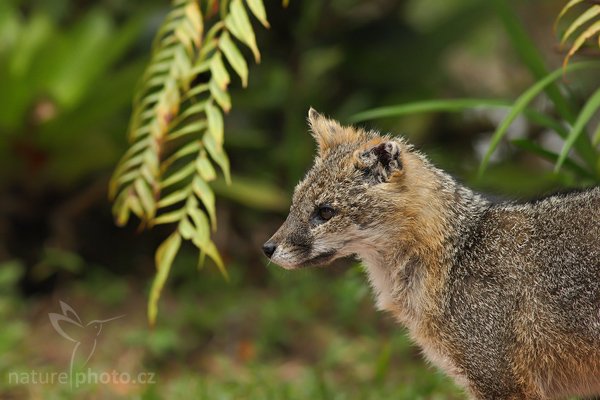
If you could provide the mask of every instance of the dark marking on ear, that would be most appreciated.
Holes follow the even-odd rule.
[[[383,183],[389,181],[393,173],[402,171],[403,167],[400,151],[400,147],[395,141],[386,141],[362,152],[359,156],[359,160],[358,167],[364,171],[365,175],[375,181],[375,183]]]

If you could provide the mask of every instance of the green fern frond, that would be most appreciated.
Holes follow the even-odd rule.
[[[560,45],[562,46],[572,39],[572,42],[563,62],[563,67],[566,67],[573,56],[576,53],[583,47],[586,42],[596,46],[600,49],[600,4],[593,4],[579,14],[560,35]],[[564,7],[559,14],[556,21],[555,26],[562,20],[573,7],[585,2],[584,0],[570,0]]]
[[[233,37],[250,48],[256,61],[260,62],[260,54],[247,9],[267,28],[268,24],[262,0],[221,2],[221,14],[215,1],[174,0],[172,8],[154,38],[151,60],[139,82],[133,102],[133,110],[127,136],[131,145],[118,164],[109,185],[109,195],[114,202],[113,211],[118,225],[126,225],[132,213],[138,217],[145,228],[167,223],[173,227],[173,232],[158,248],[156,254],[157,272],[151,290],[148,307],[148,321],[154,325],[157,313],[157,303],[173,262],[180,248],[182,239],[192,242],[199,250],[201,261],[207,256],[213,260],[226,278],[227,274],[218,251],[211,239],[211,232],[216,229],[215,195],[208,183],[216,178],[217,174],[214,164],[218,166],[229,183],[230,179],[229,161],[223,148],[224,138],[224,116],[231,108],[231,99],[227,89],[231,79],[227,65],[238,75],[244,88],[248,81],[248,66]]]

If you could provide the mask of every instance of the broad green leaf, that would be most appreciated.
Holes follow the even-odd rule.
[[[205,110],[206,112],[208,124],[208,130],[210,134],[213,138],[218,147],[222,147],[224,134],[223,117],[221,111],[211,102],[207,102]]]
[[[587,10],[583,13],[576,19],[571,24],[568,28],[565,33],[562,37],[561,44],[564,44],[576,30],[584,24],[592,19],[598,15],[600,15],[600,5],[594,5]]]
[[[227,91],[220,88],[217,82],[213,79],[211,79],[209,84],[212,96],[219,105],[223,110],[226,114],[231,108],[231,99]],[[210,119],[209,117],[209,128],[210,126]]]
[[[225,90],[230,82],[230,77],[228,72],[222,60],[221,52],[217,52],[212,58],[210,62],[210,68],[212,77],[217,83],[222,90]]]
[[[155,325],[157,313],[157,304],[163,287],[167,279],[174,260],[179,250],[181,242],[181,236],[175,232],[168,237],[158,248],[155,255],[155,260],[157,271],[151,287],[148,305],[148,319],[151,326]]]
[[[219,40],[219,47],[225,56],[228,61],[239,76],[242,82],[242,86],[245,87],[247,86],[248,76],[248,67],[246,62],[236,45],[232,42],[231,38],[227,32],[224,32],[221,36]]]
[[[268,28],[270,27],[269,23],[267,19],[265,8],[262,0],[245,0],[254,16],[259,20],[264,27]]]
[[[600,21],[597,21],[580,34],[576,40],[575,40],[573,45],[570,49],[563,62],[563,67],[566,67],[570,59],[581,47],[585,42],[587,40],[592,37],[597,33],[600,32]]]
[[[213,160],[218,164],[222,171],[228,184],[231,182],[229,161],[227,156],[222,147],[218,146],[210,134],[205,134],[203,137],[203,142],[207,151],[210,155]]]
[[[597,89],[588,100],[580,112],[577,119],[570,132],[560,153],[560,155],[555,167],[555,171],[558,171],[565,160],[570,150],[573,146],[577,139],[585,130],[586,125],[600,107],[600,89]]]
[[[194,192],[202,202],[207,211],[213,227],[213,230],[216,230],[216,218],[215,197],[213,191],[207,183],[203,180],[200,177],[196,176],[193,181],[192,187]]]
[[[557,69],[542,79],[537,82],[528,89],[514,102],[514,106],[503,120],[493,135],[488,149],[482,160],[479,170],[479,177],[483,174],[489,162],[491,156],[512,123],[531,101],[537,96],[549,85],[554,81],[562,76],[563,69]],[[565,71],[570,72],[577,70],[600,67],[600,62],[580,62],[582,63],[573,64],[567,67]],[[595,166],[595,158],[593,154],[591,159],[587,156],[586,162],[592,162]],[[581,157],[586,157],[584,153]]]
[[[248,45],[248,46],[253,52],[256,62],[260,62],[260,53],[257,46],[255,34],[244,6],[241,0],[232,0],[230,7],[230,13],[225,20],[225,23],[227,27],[239,40]]]

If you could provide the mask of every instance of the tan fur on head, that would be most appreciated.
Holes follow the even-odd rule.
[[[318,145],[319,156],[323,157],[326,156],[330,149],[342,143],[350,143],[359,141],[361,137],[358,131],[350,127],[341,126],[337,121],[327,118],[318,113],[315,109],[311,107],[308,113],[308,121],[311,133]]]

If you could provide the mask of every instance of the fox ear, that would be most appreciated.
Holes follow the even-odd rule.
[[[363,171],[367,177],[375,183],[381,183],[388,182],[393,178],[401,175],[403,168],[400,147],[398,143],[390,140],[382,142],[365,150],[358,150],[355,156],[356,166]]]
[[[326,154],[329,150],[331,148],[344,140],[343,135],[344,130],[338,122],[327,118],[323,116],[311,107],[308,112],[308,122],[311,133],[317,143],[319,150],[319,154],[322,156]]]

